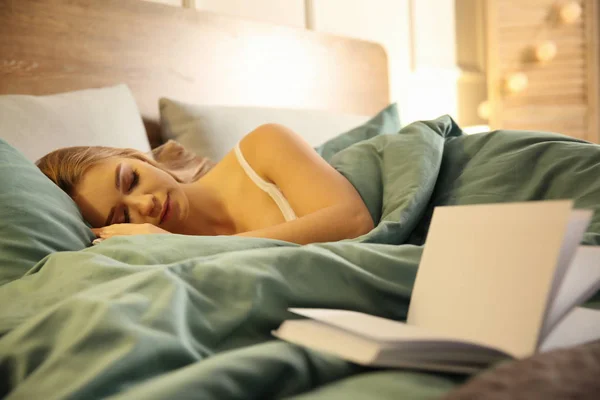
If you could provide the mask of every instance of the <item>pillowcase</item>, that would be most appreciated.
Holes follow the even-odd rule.
[[[214,161],[218,161],[233,148],[240,139],[261,124],[270,123],[276,123],[284,125],[299,133],[311,146],[318,146],[339,134],[369,121],[369,117],[324,111],[274,108],[197,105],[188,104],[165,98],[161,98],[159,102],[162,134],[164,139],[171,139],[181,144],[187,149],[202,157],[208,157]]]
[[[46,177],[31,161],[5,141],[0,138],[0,222],[0,282],[0,286],[21,277],[38,262],[49,254],[58,251],[80,250],[90,245],[95,236],[84,222],[76,205],[71,198]]]
[[[34,161],[53,150],[62,147],[84,145],[99,145],[137,149],[144,152],[150,151],[150,147],[140,113],[129,89],[126,85],[122,84],[117,86],[77,91],[45,96],[17,95],[0,95],[0,137],[20,150],[28,160]]]

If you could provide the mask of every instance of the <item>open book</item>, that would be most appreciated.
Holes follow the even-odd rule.
[[[503,359],[525,357],[537,352],[600,338],[600,311],[577,307],[600,289],[600,247],[578,246],[593,214],[589,210],[574,210],[572,201],[544,201],[536,202],[437,207],[434,213],[415,281],[406,323],[351,311],[295,308],[290,311],[309,318],[287,320],[273,334],[281,339],[333,354],[360,364],[391,367],[409,367],[442,371],[475,372]]]

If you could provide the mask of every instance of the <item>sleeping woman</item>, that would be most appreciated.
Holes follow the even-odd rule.
[[[249,133],[219,162],[213,165],[178,150],[175,158],[161,162],[135,150],[104,147],[70,147],[57,150],[38,160],[37,164],[43,173],[73,198],[98,238],[105,239],[115,236],[162,233],[194,235],[233,235],[276,239],[302,244],[333,241],[357,237],[370,231],[374,225],[368,210],[353,185],[318,155],[303,139],[287,128],[274,124],[265,124]]]

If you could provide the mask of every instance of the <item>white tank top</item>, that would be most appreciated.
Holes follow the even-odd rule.
[[[243,155],[240,148],[239,143],[234,147],[235,154],[239,163],[247,175],[258,187],[269,195],[277,205],[284,217],[286,221],[295,220],[297,217],[288,201],[283,194],[275,184],[266,181],[259,176],[253,169],[246,160]]]

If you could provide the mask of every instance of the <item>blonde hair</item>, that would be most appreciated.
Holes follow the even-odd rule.
[[[106,160],[113,158],[126,158],[144,161],[168,173],[176,180],[181,183],[189,183],[197,180],[208,172],[215,164],[208,159],[199,157],[185,149],[176,142],[169,140],[167,143],[153,150],[149,155],[133,149],[127,149],[99,146],[76,146],[59,149],[52,152],[39,159],[36,164],[41,171],[58,186],[69,195],[73,197],[75,188],[87,171],[92,167]]]

